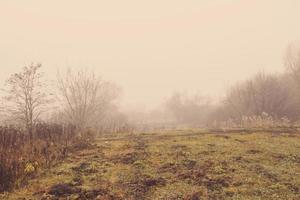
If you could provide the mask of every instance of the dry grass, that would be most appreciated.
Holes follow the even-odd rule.
[[[66,155],[69,148],[69,145],[75,142],[74,128],[72,126],[64,127],[60,125],[52,124],[39,124],[35,126],[35,133],[32,141],[29,140],[29,136],[22,129],[15,127],[0,127],[0,192],[7,191],[17,187],[21,187],[26,184],[27,180],[34,177],[38,169],[50,167],[58,161],[63,159]]]
[[[28,186],[13,193],[4,194],[2,199],[107,199],[177,199],[252,199],[300,199],[300,134],[259,133],[243,134],[238,133],[226,134],[219,134],[205,133],[195,130],[183,130],[166,132],[137,134],[136,135],[124,134],[97,138],[95,144],[86,149],[71,155],[62,163],[49,170],[41,172],[36,179],[32,180]]]

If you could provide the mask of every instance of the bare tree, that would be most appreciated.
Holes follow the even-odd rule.
[[[236,119],[240,119],[244,116],[260,115],[263,113],[267,113],[273,117],[282,117],[286,116],[288,117],[293,116],[294,105],[291,104],[291,92],[289,86],[285,81],[285,77],[281,76],[267,75],[263,73],[260,73],[251,79],[238,84],[230,89],[225,99],[223,111],[228,117]]]
[[[42,73],[38,72],[41,67],[41,64],[32,64],[28,66],[25,66],[21,72],[13,74],[10,77],[6,82],[8,87],[9,88],[5,91],[9,94],[5,98],[6,102],[5,107],[6,107],[5,111],[9,114],[9,119],[19,123],[23,125],[26,129],[30,137],[31,141],[33,137],[33,128],[39,119],[41,115],[45,110],[45,106],[47,102],[47,94],[45,93],[44,86],[45,86],[41,79],[42,79]]]
[[[80,132],[84,129],[95,124],[97,124],[98,118],[104,112],[108,105],[109,105],[115,100],[118,95],[119,90],[116,86],[109,82],[104,81],[98,77],[97,78],[93,72],[85,71],[79,71],[75,73],[69,69],[64,77],[58,74],[58,85],[59,93],[58,98],[61,103],[63,113],[65,118],[67,122],[71,123],[77,127],[78,132]]]
[[[285,58],[285,65],[288,71],[292,74],[294,79],[296,80],[299,85],[300,83],[300,46],[298,46],[295,44],[290,44],[287,49],[286,51]]]
[[[165,107],[167,112],[171,114],[171,116],[175,119],[176,123],[182,124],[197,125],[197,126],[206,124],[206,120],[209,113],[211,112],[212,106],[210,103],[209,99],[197,94],[192,96],[190,96],[180,93],[175,93],[170,97],[169,97],[165,103]]]

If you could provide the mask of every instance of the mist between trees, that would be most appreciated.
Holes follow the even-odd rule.
[[[118,107],[122,90],[117,84],[106,81],[92,71],[84,70],[75,71],[71,69],[57,73],[57,80],[46,80],[46,76],[42,72],[42,64],[34,64],[24,67],[22,71],[11,75],[2,90],[4,95],[1,104],[1,111],[2,125],[14,125],[24,129],[32,140],[34,133],[34,127],[40,122],[75,126],[77,135],[81,135],[88,129],[92,129],[98,133],[126,132],[137,130],[148,130],[154,128],[172,128],[180,126],[199,127],[230,127],[296,125],[300,116],[300,53],[299,46],[292,44],[287,47],[284,59],[285,74],[267,74],[259,71],[253,78],[239,82],[227,89],[222,100],[217,102],[199,94],[191,95],[176,92],[165,100],[157,109],[147,112],[137,110],[121,111]]]
[[[254,76],[247,80],[241,81],[226,90],[223,98],[217,102],[200,94],[188,95],[185,93],[176,92],[165,101],[160,108],[147,113],[135,113],[132,118],[135,122],[139,121],[139,128],[143,130],[158,128],[190,127],[223,128],[255,128],[278,127],[294,127],[298,126],[300,117],[300,48],[295,44],[290,44],[287,49],[284,56],[284,65],[285,71],[281,74],[268,74],[264,72],[259,72]]]
[[[300,116],[300,49],[295,45],[290,45],[285,56],[285,74],[268,74],[260,72],[250,79],[240,82],[228,89],[222,101],[214,103],[209,98],[197,94],[191,96],[181,93],[175,93],[171,96],[158,108],[149,112],[136,111],[121,111],[119,107],[121,88],[114,83],[105,81],[92,71],[83,70],[75,71],[71,69],[65,72],[58,72],[56,80],[48,81],[42,72],[43,66],[35,63],[24,67],[22,71],[11,75],[2,90],[3,97],[1,103],[0,152],[0,179],[5,181],[0,182],[0,192],[16,187],[22,186],[34,173],[39,167],[50,167],[72,151],[90,145],[89,141],[97,134],[111,134],[119,132],[147,131],[157,129],[169,129],[181,127],[245,128],[266,127],[298,127]]]

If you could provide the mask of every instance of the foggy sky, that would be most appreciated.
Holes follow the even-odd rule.
[[[294,0],[254,0],[248,1],[178,0],[118,0],[105,1],[53,0],[49,1],[31,0],[22,1],[16,0],[0,0],[0,78],[2,82],[12,73],[18,71],[26,64],[33,62],[39,62],[43,64],[43,69],[49,79],[55,79],[57,69],[74,68],[92,68],[105,79],[113,81],[120,85],[123,89],[123,105],[153,107],[174,91],[198,92],[216,97],[221,96],[226,88],[238,80],[244,79],[259,71],[274,72],[279,72],[283,70],[283,55],[287,45],[291,42],[300,40],[300,1]]]

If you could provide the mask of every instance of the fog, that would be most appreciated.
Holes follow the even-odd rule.
[[[207,199],[300,199],[300,23],[300,0],[116,0],[0,0],[0,199],[105,199],[109,200],[176,199],[194,200]]]
[[[246,79],[261,71],[275,73],[283,71],[283,55],[288,44],[299,40],[300,32],[299,22],[300,16],[300,2],[295,0],[281,1],[258,1],[213,1],[209,0],[197,1],[156,0],[152,1],[73,1],[69,0],[61,1],[56,0],[47,2],[30,0],[26,1],[4,0],[0,2],[0,58],[1,81],[8,78],[9,74],[19,71],[24,66],[34,62],[40,62],[46,75],[47,79],[55,79],[58,70],[86,68],[93,69],[105,79],[117,83],[123,90],[121,105],[124,108],[153,108],[160,104],[175,91],[180,91],[190,93],[199,93],[218,99],[224,94],[225,89],[237,81]]]

